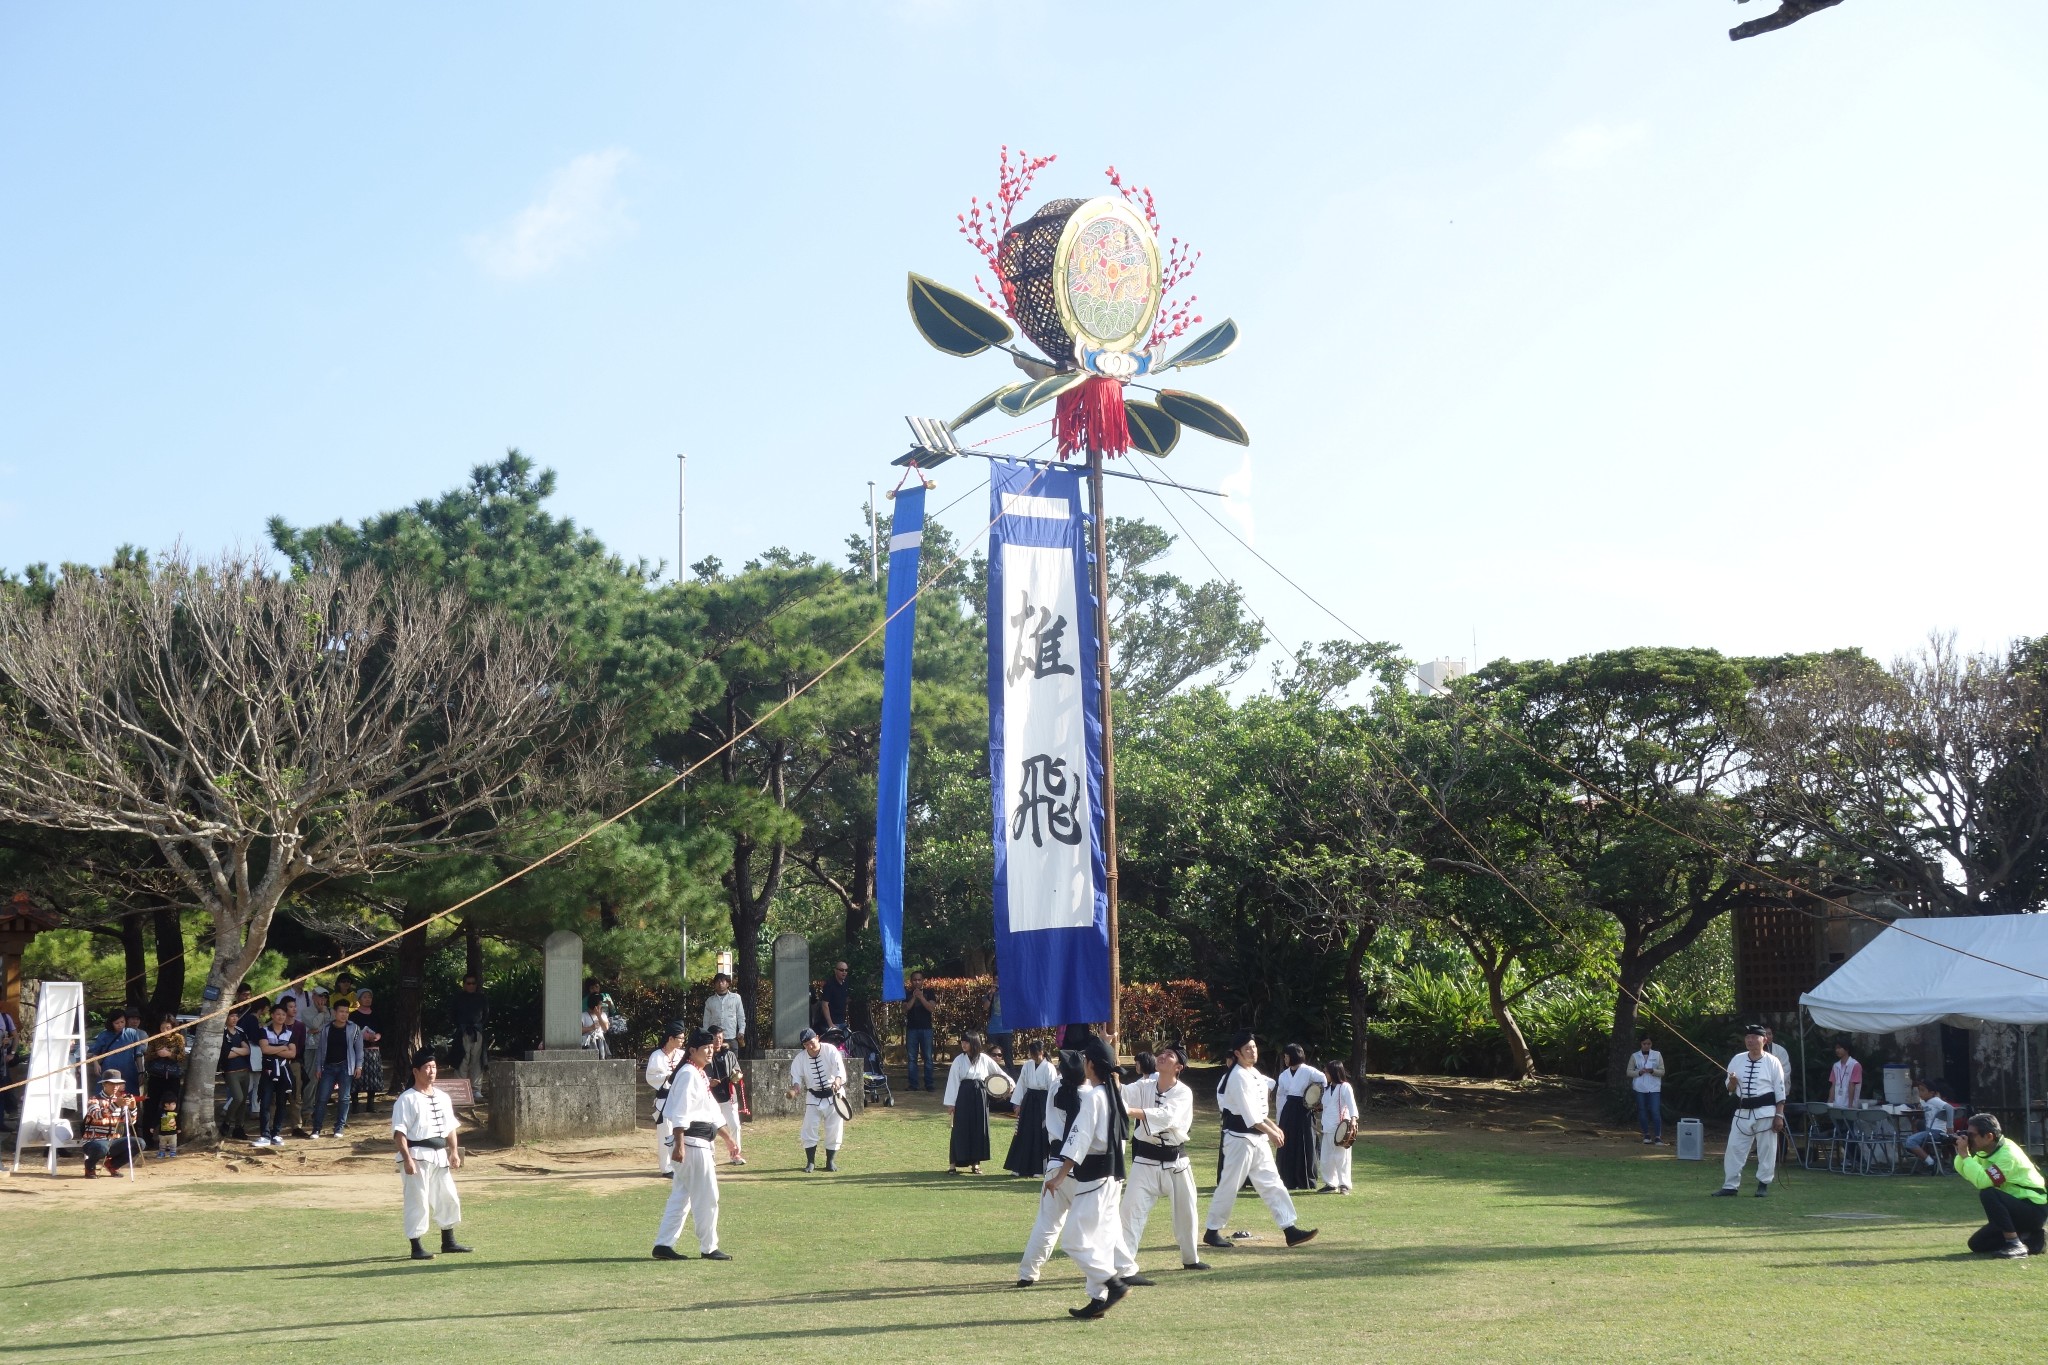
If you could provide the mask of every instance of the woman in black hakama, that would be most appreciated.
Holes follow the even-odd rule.
[[[1280,1103],[1277,1120],[1286,1140],[1274,1154],[1283,1185],[1290,1190],[1314,1190],[1318,1181],[1318,1139],[1313,1127],[1314,1116],[1303,1094],[1312,1085],[1320,1086],[1326,1081],[1321,1072],[1305,1064],[1305,1051],[1300,1044],[1290,1044],[1283,1050],[1287,1065],[1277,1078],[1276,1097]]]
[[[961,1053],[953,1059],[943,1101],[952,1119],[949,1147],[949,1173],[956,1173],[963,1165],[975,1174],[980,1174],[980,1163],[991,1158],[990,1128],[986,1082],[998,1069],[993,1059],[982,1051],[982,1037],[977,1033],[969,1033],[960,1040]]]
[[[1045,1043],[1035,1039],[1028,1044],[1028,1058],[1017,1079],[1017,1116],[1016,1131],[1006,1156],[1004,1168],[1021,1177],[1043,1179],[1049,1149],[1045,1121],[1048,1097],[1057,1084],[1057,1071],[1045,1058]]]

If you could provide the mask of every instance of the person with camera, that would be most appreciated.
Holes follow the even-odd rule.
[[[737,1054],[722,1026],[714,1025],[707,1029],[714,1039],[713,1052],[707,1070],[712,1095],[721,1110],[728,1160],[734,1167],[747,1165],[742,1152],[741,1127],[741,1094],[746,1081]]]
[[[1955,1170],[1976,1188],[1988,1222],[1967,1240],[1970,1251],[2015,1259],[2043,1253],[2048,1223],[2048,1191],[2040,1171],[2021,1147],[2004,1136],[1998,1118],[1986,1112],[1971,1116],[1959,1135]]]
[[[432,1260],[434,1254],[421,1245],[431,1220],[441,1228],[441,1252],[466,1253],[473,1249],[456,1241],[455,1230],[462,1215],[453,1173],[461,1168],[458,1127],[452,1100],[436,1088],[437,1067],[432,1048],[420,1048],[411,1058],[412,1085],[392,1101],[390,1120],[401,1179],[405,1233],[411,1244],[411,1260]]]
[[[919,1089],[922,1074],[924,1091],[930,1092],[936,1089],[934,1014],[936,1002],[921,972],[913,971],[910,975],[904,1010],[907,1088],[913,1092]]]
[[[127,1091],[125,1077],[118,1070],[108,1069],[101,1073],[101,1091],[88,1103],[84,1117],[82,1153],[86,1178],[98,1176],[97,1164],[104,1161],[108,1175],[117,1174],[135,1161],[136,1145],[134,1134],[137,1116],[137,1101]]]
[[[585,1050],[594,1052],[600,1060],[610,1058],[609,1037],[614,1033],[623,1031],[624,1021],[615,1016],[612,998],[606,992],[594,992],[586,996],[586,1006],[580,1017],[580,1046]]]

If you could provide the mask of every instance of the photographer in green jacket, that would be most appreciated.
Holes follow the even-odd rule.
[[[1982,1112],[1969,1118],[1959,1135],[1955,1170],[1977,1188],[1988,1222],[1968,1239],[1970,1251],[2018,1259],[2044,1252],[2044,1221],[2048,1221],[2048,1188],[2044,1188],[2043,1176],[2024,1151],[2004,1136],[1997,1116]]]

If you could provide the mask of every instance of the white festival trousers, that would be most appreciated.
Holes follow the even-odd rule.
[[[801,1146],[808,1148],[820,1145],[822,1128],[822,1145],[829,1151],[838,1151],[842,1145],[845,1123],[830,1099],[820,1100],[813,1098],[807,1103],[801,1129]]]
[[[1198,1246],[1197,1192],[1191,1164],[1185,1156],[1168,1166],[1143,1158],[1131,1161],[1128,1180],[1122,1195],[1121,1213],[1122,1233],[1119,1246],[1118,1275],[1138,1274],[1137,1250],[1153,1205],[1162,1198],[1168,1199],[1175,1237],[1184,1266],[1200,1261]]]
[[[411,1175],[400,1170],[403,1199],[403,1213],[406,1238],[413,1239],[425,1237],[431,1222],[444,1229],[452,1228],[461,1221],[461,1209],[451,1168],[444,1164],[416,1163],[419,1174]]]
[[[1206,1225],[1209,1230],[1222,1231],[1228,1224],[1239,1190],[1248,1178],[1281,1229],[1294,1226],[1297,1219],[1295,1206],[1278,1173],[1269,1138],[1261,1134],[1245,1135],[1226,1131],[1223,1173],[1212,1195]]]
[[[1075,1191],[1061,1237],[1062,1247],[1083,1271],[1089,1299],[1104,1298],[1108,1281],[1117,1274],[1116,1263],[1122,1240],[1120,1213],[1122,1183],[1110,1177],[1080,1185]],[[1073,1181],[1062,1182],[1062,1189]]]
[[[719,1201],[715,1166],[711,1143],[685,1138],[684,1159],[673,1168],[671,1193],[664,1208],[656,1239],[656,1245],[673,1247],[682,1230],[686,1217],[694,1216],[700,1252],[707,1253],[718,1248],[717,1232]]]
[[[672,1155],[674,1124],[665,1118],[657,1118],[655,1126],[658,1142],[658,1169],[661,1175],[670,1175],[673,1169],[673,1159]]]
[[[1739,1185],[1742,1171],[1754,1146],[1757,1156],[1757,1179],[1762,1184],[1770,1184],[1774,1177],[1778,1146],[1778,1134],[1773,1130],[1771,1117],[1746,1118],[1739,1112],[1732,1124],[1724,1158],[1724,1188],[1734,1188]]]
[[[731,1151],[736,1155],[741,1151],[743,1146],[741,1138],[742,1125],[737,1096],[732,1100],[722,1102],[719,1107],[724,1117],[725,1130]]]
[[[1057,1191],[1047,1194],[1041,1185],[1041,1196],[1035,1221],[1019,1266],[1017,1279],[1036,1281],[1059,1241],[1073,1204],[1075,1185],[1072,1180],[1062,1181]],[[1045,1169],[1046,1176],[1062,1165],[1059,1159],[1049,1159]]]
[[[1321,1142],[1319,1167],[1325,1186],[1348,1190],[1352,1184],[1352,1148],[1336,1146],[1334,1129],[1326,1129]]]

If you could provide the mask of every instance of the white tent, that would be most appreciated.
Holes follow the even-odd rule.
[[[2027,1026],[2048,1023],[2048,915],[2027,914],[1902,920],[1890,925],[1814,990],[1800,996],[1800,1003],[1820,1026],[1847,1032],[1884,1033],[1939,1022],[1975,1029],[1994,1024]]]

